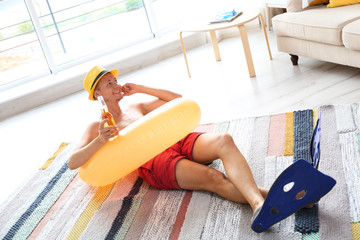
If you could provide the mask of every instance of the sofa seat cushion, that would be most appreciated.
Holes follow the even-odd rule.
[[[343,42],[346,48],[348,48],[352,50],[356,50],[360,51],[360,19],[350,23],[343,28],[342,39],[343,37]]]
[[[351,5],[333,8],[326,8],[326,6],[318,6],[312,7],[300,12],[289,12],[275,16],[272,20],[275,33],[279,36],[285,36],[328,44],[337,45],[343,45],[342,38],[342,30],[344,26],[360,18],[360,3],[355,5]]]

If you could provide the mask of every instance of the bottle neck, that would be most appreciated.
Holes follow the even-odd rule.
[[[102,111],[103,113],[103,111],[108,112],[108,109],[105,101],[102,96],[99,96],[97,99],[98,102]]]

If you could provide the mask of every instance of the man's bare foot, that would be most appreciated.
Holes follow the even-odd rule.
[[[305,208],[311,208],[316,204],[313,203],[311,203],[307,205],[306,204]]]
[[[300,199],[305,196],[306,192],[305,190],[304,190],[300,192],[296,195],[296,199]],[[314,203],[311,203],[307,205],[306,204],[305,208],[312,208],[314,205]]]

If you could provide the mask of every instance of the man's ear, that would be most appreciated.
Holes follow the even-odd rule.
[[[97,96],[101,96],[100,95],[96,89],[93,94],[94,98],[96,99],[99,97]]]

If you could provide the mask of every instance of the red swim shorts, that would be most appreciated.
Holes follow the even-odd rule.
[[[185,158],[191,160],[192,160],[192,152],[194,143],[198,136],[202,134],[198,132],[192,132],[178,142],[173,145],[140,167],[138,170],[139,175],[150,185],[157,188],[162,189],[168,190],[173,189],[180,189],[175,177],[175,166],[178,161]]]

